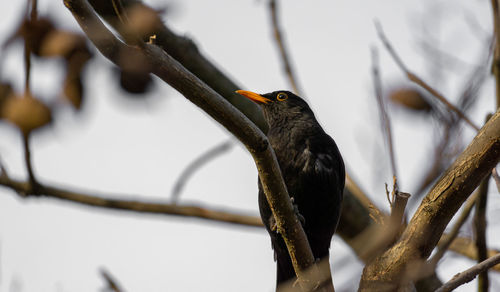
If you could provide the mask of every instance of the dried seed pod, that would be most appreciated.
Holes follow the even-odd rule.
[[[428,112],[432,110],[432,106],[428,102],[420,91],[414,88],[400,88],[394,90],[389,93],[389,97],[391,102],[399,105],[407,109],[420,112]]]
[[[50,108],[40,101],[29,94],[24,95],[10,95],[5,101],[0,109],[1,117],[18,127],[23,134],[27,135],[32,131],[48,124],[52,121]]]
[[[39,52],[39,55],[45,57],[53,57],[58,56],[65,57],[67,60],[76,50],[87,50],[86,45],[86,40],[84,36],[72,32],[60,30],[52,30],[46,35],[41,44]]]
[[[69,76],[65,79],[63,87],[63,91],[64,99],[70,102],[73,107],[78,110],[80,109],[82,104],[84,93],[84,89],[80,75],[68,78]]]
[[[54,30],[54,26],[52,22],[49,18],[40,17],[34,20],[28,20],[24,19],[20,24],[18,28],[14,34],[10,37],[7,40],[3,45],[5,48],[18,38],[23,38],[26,42],[32,53],[39,55],[40,51],[43,41],[47,34]]]

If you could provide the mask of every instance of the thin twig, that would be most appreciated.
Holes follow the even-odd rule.
[[[492,176],[495,181],[498,191],[500,192],[500,176],[499,176],[497,171],[495,167],[492,171]]]
[[[387,111],[383,98],[382,83],[380,75],[379,62],[378,52],[376,48],[372,46],[371,50],[372,64],[372,72],[375,95],[379,109],[381,124],[382,133],[385,138],[386,144],[388,148],[389,155],[393,179],[393,187],[391,205],[392,206],[395,200],[395,196],[398,192],[397,177],[398,177],[395,159],[395,155],[392,136],[391,123]]]
[[[24,155],[25,164],[27,171],[28,175],[28,179],[30,183],[32,190],[36,192],[38,184],[36,179],[32,165],[31,153],[29,145],[30,141],[30,134],[23,134],[22,137],[23,141]]]
[[[186,183],[191,176],[199,169],[210,161],[221,155],[225,153],[232,148],[233,144],[231,140],[221,143],[210,149],[194,160],[185,168],[177,180],[173,188],[171,196],[173,203],[177,203],[181,192]]]
[[[273,34],[276,41],[284,68],[286,74],[289,82],[294,92],[299,95],[303,95],[298,85],[297,78],[292,67],[290,60],[289,54],[284,42],[283,38],[283,34],[280,27],[278,17],[277,0],[269,0],[269,9],[271,16],[272,23],[273,29]]]
[[[7,170],[0,156],[0,177],[9,177],[8,174]]]
[[[432,165],[429,169],[419,185],[418,189],[416,193],[416,198],[419,198],[424,190],[439,176],[447,165],[449,156],[453,156],[457,153],[450,153],[449,147],[453,145],[456,148],[460,143],[459,136],[460,124],[458,120],[460,118],[452,112],[440,113],[439,108],[434,106],[435,112],[438,116],[437,117],[442,123],[443,128],[441,133],[439,134],[440,140],[436,145],[434,151],[434,157]],[[456,105],[464,112],[480,99],[478,97],[480,91],[486,80],[487,74],[487,69],[491,62],[492,54],[492,50],[494,41],[488,41],[486,47],[489,53],[485,55],[482,51],[479,57],[478,64],[480,65],[475,66],[463,81],[464,87],[460,92],[459,98]]]
[[[31,68],[31,48],[30,46],[32,45],[30,40],[28,34],[25,35],[24,44],[24,53],[25,75],[25,93],[28,97],[30,94],[30,90]],[[29,15],[33,15],[36,16],[36,12],[33,11],[36,10],[36,0],[28,0],[27,3],[27,9],[25,19],[26,22],[33,22],[36,20],[34,19],[29,19]],[[27,12],[31,11],[31,13]]]
[[[500,39],[500,18],[498,0],[491,0],[492,7],[493,23],[493,28],[495,35],[495,44],[494,55],[492,65],[492,73],[494,74],[496,82],[495,81],[496,91],[496,105],[498,109],[500,106],[500,43],[499,45]]]
[[[406,74],[408,79],[413,82],[419,85],[425,89],[439,100],[454,112],[468,124],[472,127],[477,131],[479,131],[479,127],[474,124],[462,111],[448,101],[443,95],[433,88],[426,83],[416,75],[410,71],[396,52],[385,35],[380,23],[376,20],[375,25],[379,37],[382,42],[391,56],[402,71]]]
[[[105,291],[119,292],[123,292],[124,291],[113,276],[106,270],[106,269],[102,268],[100,269],[100,273],[103,278],[106,282],[107,286]]]
[[[490,175],[487,175],[482,181],[478,191],[479,195],[476,201],[475,208],[474,224],[475,242],[476,247],[477,251],[477,262],[479,263],[487,259],[488,255],[487,254],[486,231],[486,212],[487,200],[489,181]],[[487,292],[489,287],[488,271],[484,271],[479,274],[478,281],[478,292]]]
[[[153,214],[191,217],[204,219],[216,222],[222,222],[248,226],[263,227],[260,217],[239,214],[234,212],[219,211],[194,205],[177,205],[160,202],[154,202],[151,200],[136,200],[114,199],[117,197],[131,197],[128,195],[94,195],[82,192],[66,189],[43,185],[39,183],[37,195],[53,198],[89,206],[101,208]],[[7,187],[22,195],[23,198],[29,198],[32,193],[32,189],[29,181],[19,181],[0,176],[0,185]]]
[[[498,255],[493,256],[482,262],[460,273],[455,275],[452,279],[439,288],[436,292],[446,292],[451,291],[459,286],[471,281],[480,273],[486,271],[492,267],[500,263],[500,254],[496,254]]]
[[[477,251],[473,240],[469,237],[465,237],[457,236],[452,243],[449,248],[449,250],[455,253],[463,256],[473,260],[477,260]],[[494,256],[500,253],[500,250],[491,248],[488,248],[488,257]],[[496,265],[491,269],[496,272],[500,272],[500,265]],[[446,235],[442,236],[446,238]]]

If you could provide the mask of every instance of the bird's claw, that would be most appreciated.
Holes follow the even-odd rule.
[[[304,216],[301,215],[299,211],[297,203],[296,205],[293,197],[290,198],[294,211],[294,212],[300,222],[302,226],[305,226],[305,220]],[[276,220],[275,220],[274,216],[271,216],[269,219],[269,223],[270,229],[271,231],[279,233],[279,232]]]
[[[294,197],[291,197],[290,199],[294,209],[295,214],[300,222],[302,226],[305,226],[306,222],[305,217],[301,215],[299,211],[298,206],[299,205],[295,204],[295,200]]]
[[[274,232],[278,232],[277,222],[276,221],[273,215],[269,218],[269,222],[270,230]]]

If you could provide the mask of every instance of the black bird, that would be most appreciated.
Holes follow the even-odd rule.
[[[332,237],[336,229],[340,216],[345,180],[345,170],[343,160],[335,142],[322,128],[316,119],[314,114],[308,105],[303,99],[288,91],[277,91],[265,94],[258,94],[250,91],[238,90],[237,92],[260,105],[269,128],[267,135],[271,145],[274,150],[289,194],[297,209],[315,259],[322,259],[329,256],[329,249]],[[271,238],[277,264],[277,286],[281,283],[295,277],[294,270],[285,243],[280,234],[276,231],[274,219],[261,185],[259,180],[259,206],[261,217]]]

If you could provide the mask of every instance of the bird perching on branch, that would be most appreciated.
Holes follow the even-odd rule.
[[[345,180],[345,172],[343,160],[335,142],[322,128],[316,119],[314,114],[308,105],[303,99],[288,91],[277,91],[265,94],[259,94],[249,91],[240,90],[236,92],[260,105],[269,128],[267,135],[271,145],[274,150],[289,194],[296,208],[315,259],[328,258],[331,240],[339,220]],[[262,220],[271,238],[277,264],[277,286],[286,281],[294,278],[295,274],[287,248],[283,239],[277,231],[275,221],[259,180],[259,207]]]

